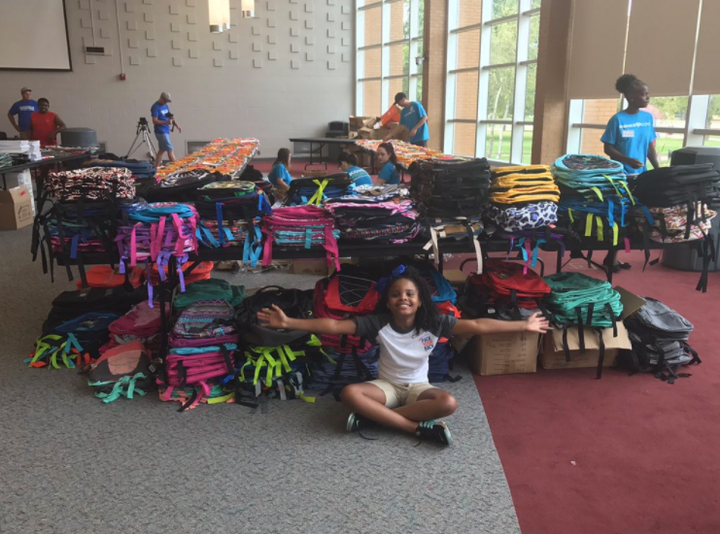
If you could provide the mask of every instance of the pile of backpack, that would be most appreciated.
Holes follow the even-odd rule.
[[[534,271],[520,264],[496,259],[490,259],[485,262],[482,273],[472,275],[467,278],[461,302],[461,308],[466,315],[475,318],[493,318],[505,320],[522,320],[538,311],[544,311],[543,299],[547,297],[551,290],[549,285]]]
[[[313,363],[308,387],[323,392],[320,394],[332,393],[338,401],[341,389],[348,384],[362,382],[377,378],[379,349],[374,340],[363,339],[353,335],[321,335],[322,356]],[[375,281],[370,279],[365,272],[352,265],[343,265],[342,271],[320,280],[316,284],[314,292],[314,317],[344,320],[373,313],[381,297],[377,290]]]
[[[112,154],[101,154],[98,159],[91,160],[88,164],[94,167],[114,168],[127,169],[131,172],[133,177],[138,180],[147,180],[155,178],[156,168],[148,161],[141,161],[129,159],[122,159],[118,158]]]
[[[352,193],[354,187],[353,182],[345,172],[324,177],[314,178],[302,178],[294,179],[290,184],[285,200],[284,204],[288,206],[295,206],[308,205],[321,206],[324,200],[339,198]]]
[[[535,267],[540,246],[552,239],[560,240],[562,236],[550,230],[557,222],[557,204],[561,195],[548,166],[540,165],[525,166],[505,167],[497,168],[492,171],[492,184],[490,190],[490,204],[486,206],[484,214],[489,224],[487,231],[489,235],[499,236],[510,241],[510,249],[519,248],[527,267]]]
[[[235,323],[241,335],[242,348],[237,357],[238,370],[232,382],[236,403],[254,407],[270,398],[299,399],[314,403],[314,398],[306,395],[304,389],[311,363],[321,355],[321,342],[317,337],[302,331],[273,329],[260,324],[256,316],[259,311],[277,305],[289,318],[304,319],[313,318],[312,298],[309,292],[275,286],[269,286],[260,289],[252,295],[246,298],[238,309],[235,318]]]
[[[707,288],[707,273],[710,263],[715,256],[715,245],[712,239],[705,239],[710,229],[712,220],[717,216],[716,212],[708,208],[708,204],[717,202],[720,197],[720,173],[714,169],[712,163],[692,165],[680,165],[657,169],[640,174],[632,183],[633,194],[648,208],[634,211],[634,222],[646,246],[645,258],[647,263],[649,259],[648,241],[667,243],[679,243],[696,241],[703,261],[703,270],[697,289],[705,292]]]
[[[587,242],[594,242],[607,243],[614,247],[625,237],[623,231],[629,224],[629,211],[637,203],[630,191],[622,163],[596,155],[568,154],[557,159],[552,168],[552,172],[561,191],[559,210],[561,222],[573,232],[578,239]]]
[[[33,259],[37,259],[37,252],[41,253],[44,273],[49,269],[52,276],[56,260],[62,259],[67,271],[69,280],[73,280],[71,263],[77,263],[83,285],[87,287],[84,258],[87,253],[111,253],[115,249],[113,241],[116,233],[117,208],[119,203],[135,197],[134,179],[127,169],[92,167],[78,170],[50,173],[45,184],[45,192],[40,205],[44,205],[46,199],[53,199],[51,208],[35,217],[32,248]]]
[[[188,285],[185,292],[176,294],[172,305],[174,321],[168,340],[168,349],[164,367],[157,379],[161,400],[181,402],[180,411],[196,408],[200,403],[213,404],[234,401],[235,394],[232,382],[237,371],[237,359],[240,353],[239,348],[240,335],[235,322],[236,308],[242,303],[245,294],[243,286],[233,286],[224,280],[206,279]]]
[[[642,308],[625,319],[624,323],[627,329],[632,345],[631,353],[622,355],[621,363],[635,372],[651,372],[657,378],[672,384],[678,378],[691,376],[691,374],[679,371],[680,367],[701,362],[696,351],[688,343],[689,336],[694,329],[693,325],[678,313],[661,302],[644,296],[646,303]]]
[[[216,248],[234,246],[243,248],[243,262],[256,266],[262,251],[262,234],[260,228],[260,217],[271,212],[270,204],[264,192],[251,181],[224,181],[210,183],[197,190],[197,197],[194,203],[200,217],[197,233],[199,243],[209,248]]]
[[[426,224],[426,236],[429,240],[428,246],[433,248],[436,265],[439,261],[439,243],[445,241],[467,241],[473,244],[480,266],[482,261],[482,255],[478,238],[484,229],[482,222],[483,206],[487,203],[490,186],[490,169],[486,158],[467,161],[463,160],[454,161],[442,160],[414,162],[409,169],[411,176],[411,194],[417,204],[418,209]]]
[[[405,196],[406,190],[387,185],[387,192],[380,191],[378,195],[358,195],[326,200],[323,207],[333,215],[342,240],[350,242],[370,241],[376,243],[389,243],[398,244],[412,240],[420,233],[422,226],[418,219],[418,214],[415,208],[414,202]]]
[[[271,214],[264,216],[262,222],[262,232],[265,236],[262,265],[269,266],[272,262],[272,250],[274,245],[299,249],[323,248],[326,252],[327,265],[339,269],[337,240],[341,234],[335,227],[335,221],[330,212],[320,207],[309,206],[303,206],[281,207],[273,210]]]
[[[598,367],[598,378],[600,378],[604,359],[604,347],[600,329],[612,328],[614,336],[617,336],[617,323],[620,319],[623,308],[620,295],[609,282],[592,278],[580,273],[557,273],[543,278],[551,290],[545,301],[548,311],[552,318],[553,323],[564,330],[563,337],[566,359],[571,359],[565,342],[567,334],[567,328],[571,326],[578,326],[579,346],[581,352],[585,352],[585,335],[592,332],[598,335],[600,343],[600,355]]]
[[[130,223],[118,226],[116,239],[122,262],[132,267],[141,262],[146,263],[149,279],[151,264],[156,264],[160,278],[164,282],[172,258],[176,267],[181,290],[184,290],[185,282],[182,267],[187,261],[189,253],[196,253],[198,248],[197,229],[199,217],[193,205],[171,202],[151,203],[139,209],[131,211],[127,214]],[[148,285],[149,290],[153,287]]]

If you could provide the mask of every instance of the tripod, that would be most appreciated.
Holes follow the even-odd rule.
[[[144,144],[146,144],[152,160],[154,162],[157,152],[157,151],[151,138],[149,132],[148,124],[146,120],[142,119],[137,125],[136,136],[128,152],[125,157],[127,159],[139,148]]]

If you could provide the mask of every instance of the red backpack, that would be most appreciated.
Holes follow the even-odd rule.
[[[473,275],[468,278],[466,286],[466,298],[463,303],[464,308],[473,311],[475,316],[489,305],[494,307],[535,309],[540,307],[540,302],[551,290],[548,284],[536,273],[529,268],[524,275],[525,267],[521,264],[494,259],[490,259],[485,262],[482,274]]]

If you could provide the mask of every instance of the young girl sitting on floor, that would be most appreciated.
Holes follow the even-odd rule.
[[[273,185],[275,196],[280,199],[284,199],[289,188],[292,178],[288,170],[291,160],[291,153],[289,149],[285,148],[281,148],[278,152],[277,157],[269,174],[268,179]]]
[[[347,423],[347,431],[354,431],[382,424],[449,445],[453,441],[447,424],[437,420],[455,413],[457,402],[451,394],[428,383],[428,359],[439,338],[454,334],[467,337],[477,335],[505,332],[522,332],[545,333],[549,327],[549,322],[537,313],[523,321],[501,321],[490,319],[458,320],[453,317],[440,315],[432,299],[429,286],[415,269],[401,266],[394,270],[375,315],[363,316],[348,320],[288,318],[278,306],[258,312],[260,324],[274,328],[302,330],[317,334],[338,335],[353,335],[376,340],[380,348],[378,379],[364,383],[347,385],[342,391],[341,398],[352,410]]]
[[[392,144],[388,142],[383,142],[378,147],[376,156],[378,164],[381,168],[380,172],[378,173],[377,182],[378,185],[393,184],[400,184],[400,178],[397,167],[398,165],[398,161]]]

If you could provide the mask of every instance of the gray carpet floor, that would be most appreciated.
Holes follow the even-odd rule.
[[[138,532],[143,533],[195,532],[284,533],[520,533],[508,486],[476,388],[467,370],[455,368],[464,379],[446,386],[459,400],[459,411],[448,420],[456,443],[448,448],[425,442],[387,430],[368,431],[374,442],[344,432],[347,410],[330,398],[319,398],[317,403],[269,401],[267,413],[236,405],[202,406],[186,413],[176,413],[177,403],[161,403],[155,395],[103,405],[73,370],[27,369],[21,362],[33,345],[53,297],[70,286],[61,270],[55,285],[29,257],[30,229],[0,233],[2,301],[0,312],[0,530],[1,534]],[[278,273],[223,275],[250,288],[276,283],[311,288],[316,278]]]

